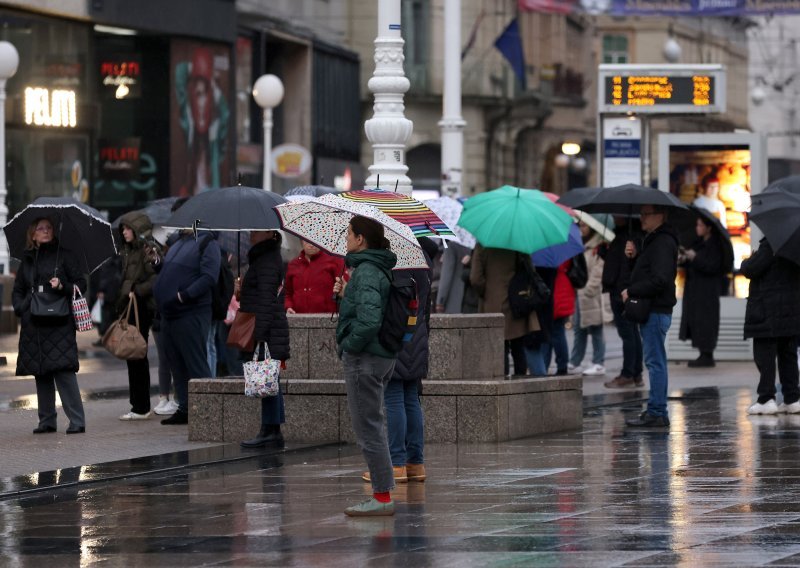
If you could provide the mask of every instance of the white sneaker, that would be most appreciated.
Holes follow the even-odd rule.
[[[592,366],[584,370],[582,373],[585,376],[601,376],[606,374],[605,366],[598,364],[593,364]]]
[[[583,368],[579,365],[574,365],[570,363],[568,363],[568,373],[573,374],[577,374],[582,372]]]
[[[156,414],[161,414],[161,412],[164,408],[165,406],[168,402],[168,398],[164,396],[160,396],[158,404],[153,408],[153,412]]]
[[[140,414],[132,412],[127,413],[122,415],[118,418],[123,421],[140,420],[147,420],[150,416],[151,412],[147,412],[146,414]]]
[[[160,414],[165,415],[172,415],[177,411],[179,407],[177,403],[173,400],[169,400],[164,406]]]
[[[780,413],[791,414],[795,414],[800,413],[800,400],[795,402],[788,405],[784,404],[786,403],[781,403],[778,407],[777,412]]]
[[[778,407],[774,399],[771,399],[762,405],[757,402],[753,404],[748,408],[747,413],[751,415],[772,415],[776,414],[780,412]]]

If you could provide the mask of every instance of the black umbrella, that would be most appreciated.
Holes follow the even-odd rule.
[[[576,209],[582,209],[582,206],[590,202],[597,195],[601,188],[591,187],[584,187],[580,188],[575,188],[570,190],[558,199],[556,203]]]
[[[26,236],[29,226],[37,219],[43,217],[49,218],[53,224],[54,234],[60,246],[74,253],[79,260],[81,270],[86,273],[91,273],[99,267],[107,260],[117,254],[111,227],[97,210],[70,197],[40,197],[15,216],[4,228],[5,235],[8,242],[10,255],[21,260],[26,249]]]
[[[193,196],[162,225],[167,228],[211,230],[224,231],[278,230],[281,226],[277,215],[272,208],[287,201],[279,194],[261,189],[239,186],[229,188],[213,189]]]
[[[800,195],[800,174],[779,179],[768,185],[763,191],[768,193],[780,191]]]
[[[688,206],[669,192],[665,192],[652,188],[634,184],[627,184],[621,186],[600,189],[590,201],[579,207],[581,210],[592,213],[607,213],[631,216],[638,213],[641,206],[648,205],[668,207],[679,212],[688,212]]]
[[[750,218],[760,228],[776,255],[786,258],[800,265],[800,195],[779,191],[768,192],[753,196]]]
[[[147,215],[153,225],[163,225],[169,219],[172,214],[172,207],[179,197],[175,196],[153,200],[143,208],[136,211]],[[118,228],[122,216],[115,218],[111,225],[114,229]]]
[[[313,198],[322,196],[328,194],[339,193],[335,188],[321,185],[305,185],[303,186],[297,186],[287,191],[284,196],[286,197],[297,196],[304,196]]]

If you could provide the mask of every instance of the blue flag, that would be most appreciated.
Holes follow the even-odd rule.
[[[520,82],[522,89],[526,90],[526,83],[525,62],[521,39],[519,31],[518,20],[514,18],[500,36],[496,40],[494,45],[508,61]]]

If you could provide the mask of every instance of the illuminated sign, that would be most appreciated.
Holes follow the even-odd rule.
[[[141,65],[137,56],[121,56],[107,59],[101,62],[100,67],[100,75],[102,83],[106,91],[110,94],[112,93],[116,99],[131,98],[136,98],[140,96],[141,84]]]
[[[602,65],[599,69],[599,102],[600,112],[611,113],[706,113],[725,112],[725,91],[726,85],[724,68],[718,65]]]
[[[276,175],[282,178],[295,178],[307,173],[311,166],[312,160],[311,154],[304,147],[294,144],[282,144],[272,149],[272,172]]]
[[[74,91],[57,89],[52,91],[46,88],[38,87],[27,87],[25,91],[25,123],[29,125],[56,127],[75,127],[77,123],[76,110],[76,95]]]

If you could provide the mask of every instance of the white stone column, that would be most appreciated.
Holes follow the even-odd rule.
[[[461,0],[444,0],[444,74],[443,97],[443,116],[438,124],[441,129],[441,156],[442,190],[443,195],[458,196],[462,194],[463,153],[463,130],[466,124],[461,115]]]
[[[407,195],[411,195],[412,187],[411,181],[406,174],[408,169],[405,163],[405,155],[406,145],[413,131],[413,123],[404,116],[404,93],[408,91],[410,83],[404,74],[403,64],[404,60],[403,49],[404,43],[401,32],[401,0],[379,0],[378,25],[378,33],[375,43],[375,70],[367,86],[374,95],[374,116],[365,122],[365,132],[373,148],[373,163],[369,168],[371,174],[365,182],[367,189],[376,187],[379,175],[381,189],[394,190],[397,183],[397,191]]]

